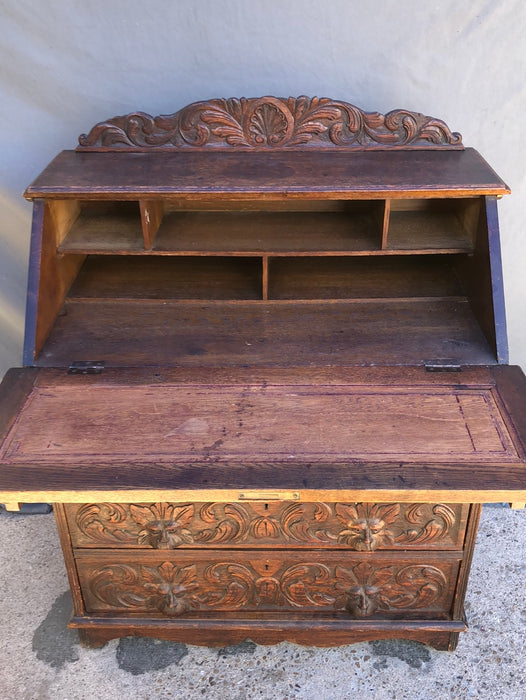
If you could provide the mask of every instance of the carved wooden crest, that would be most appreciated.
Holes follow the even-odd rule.
[[[174,114],[154,117],[142,112],[115,117],[95,125],[89,133],[80,136],[77,151],[121,151],[213,149],[246,150],[357,149],[463,149],[461,135],[450,131],[449,127],[441,120],[403,109],[394,110],[384,115],[377,112],[366,112],[349,103],[318,97],[279,98],[269,96],[260,98],[242,98],[216,99],[190,104]]]

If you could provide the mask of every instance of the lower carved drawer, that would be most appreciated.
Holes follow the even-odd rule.
[[[65,509],[73,544],[77,547],[126,547],[163,549],[213,547],[261,547],[284,546],[291,548],[327,547],[366,551],[390,549],[435,549],[454,550],[462,548],[469,506],[465,504],[399,503],[248,502],[244,503],[148,503],[130,504],[108,503],[68,504]]]
[[[103,550],[76,550],[76,563],[87,613],[110,612],[171,616],[199,616],[200,611],[258,612],[339,613],[356,618],[380,617],[384,618],[449,619],[460,561],[454,554],[420,552],[409,554],[378,553],[374,554],[332,552],[268,551],[178,552],[177,556],[151,551],[138,553]]]

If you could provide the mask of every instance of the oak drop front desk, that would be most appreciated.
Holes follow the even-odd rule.
[[[9,371],[1,387],[0,500],[15,508],[19,502],[53,502],[74,602],[72,622],[86,644],[97,645],[117,636],[144,635],[206,645],[289,641],[323,646],[394,637],[423,641],[440,649],[453,649],[466,626],[463,604],[482,501],[508,501],[518,506],[526,500],[526,382],[519,368],[508,366],[496,199],[509,190],[483,159],[440,120],[400,109],[381,116],[329,98],[267,98],[197,102],[172,115],[153,118],[142,113],[109,119],[80,137],[78,150],[62,152],[25,192],[34,204],[24,368]]]

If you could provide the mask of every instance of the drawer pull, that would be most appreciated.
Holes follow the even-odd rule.
[[[245,491],[239,493],[238,500],[241,501],[295,501],[300,499],[300,495],[298,491],[269,492],[265,491]]]

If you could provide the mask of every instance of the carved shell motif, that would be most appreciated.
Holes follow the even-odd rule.
[[[394,110],[384,115],[377,112],[366,112],[347,102],[315,97],[279,98],[269,96],[260,98],[242,98],[216,99],[190,104],[174,114],[153,117],[143,111],[109,119],[94,126],[89,133],[80,136],[78,150],[175,150],[214,148],[227,148],[231,150],[322,148],[356,149],[417,148],[463,148],[460,134],[451,132],[448,126],[441,120],[404,109]]]

